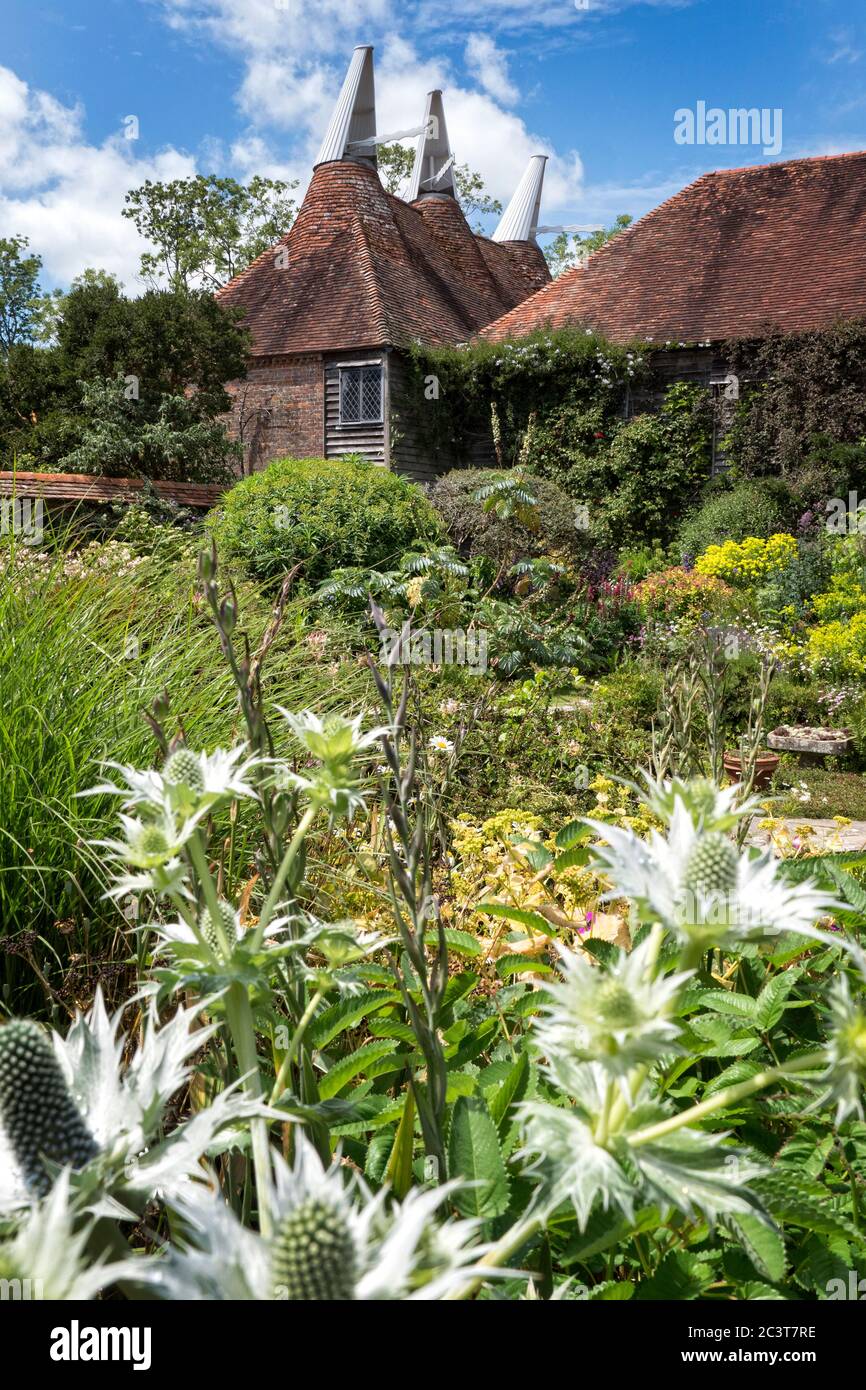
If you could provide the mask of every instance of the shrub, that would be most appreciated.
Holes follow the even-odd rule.
[[[638,415],[625,423],[604,422],[601,416],[566,405],[532,430],[528,458],[531,469],[558,482],[575,501],[587,505],[592,536],[604,544],[636,546],[656,539],[669,540],[691,498],[708,476],[710,455],[707,393],[679,383],[669,389],[659,413]]]
[[[474,500],[476,493],[496,479],[513,477],[514,473],[483,469],[457,469],[446,474],[436,482],[431,492],[431,501],[442,519],[455,545],[466,558],[487,557],[500,568],[509,566],[523,557],[561,551],[576,556],[586,548],[586,536],[576,524],[579,519],[574,503],[557,484],[547,479],[534,476],[526,480],[528,489],[537,500],[533,512],[537,525],[535,530],[517,515],[503,516],[500,509],[485,510],[484,502]]]
[[[758,537],[750,536],[740,543],[730,540],[721,545],[712,545],[696,562],[695,569],[699,574],[717,577],[739,586],[748,586],[768,575],[786,568],[798,554],[797,542],[793,536],[781,533],[764,540]]]
[[[223,557],[244,567],[250,575],[262,581],[281,575],[299,561],[304,563],[303,581],[308,585],[318,584],[337,568],[390,566],[418,539],[437,539],[440,530],[435,513],[420,490],[403,477],[364,461],[284,459],[237,483],[208,522]]]
[[[636,586],[633,597],[649,619],[696,618],[709,609],[717,610],[733,597],[731,588],[718,577],[680,568],[670,568],[650,575]]]
[[[709,496],[698,509],[687,517],[679,532],[678,545],[681,558],[695,557],[714,545],[721,545],[725,540],[742,541],[751,536],[766,538],[785,529],[792,521],[791,498],[783,482],[768,479],[761,482],[747,482]]]

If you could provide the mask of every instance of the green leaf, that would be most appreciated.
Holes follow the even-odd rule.
[[[326,1046],[342,1031],[356,1026],[359,1022],[370,1014],[399,1000],[400,996],[397,990],[376,989],[358,995],[350,996],[323,1011],[310,1028],[307,1035],[310,1043],[314,1048],[320,1049]]]
[[[387,1039],[366,1044],[335,1063],[319,1080],[319,1092],[322,1099],[328,1099],[337,1095],[354,1077],[367,1070],[371,1063],[393,1052],[392,1042]]]
[[[471,957],[478,956],[483,952],[481,946],[476,938],[466,931],[453,928],[444,928],[443,933],[446,944],[448,948],[458,954]],[[425,933],[424,939],[427,946],[437,947],[439,942],[439,932],[434,928],[430,928]]]
[[[410,1086],[406,1091],[402,1114],[386,1171],[386,1179],[398,1199],[403,1199],[411,1188],[413,1177],[412,1166],[414,1151],[414,1136],[415,1104],[413,1091]]]
[[[576,846],[558,855],[552,866],[553,872],[558,873],[573,867],[583,867],[588,863],[590,854],[589,848],[584,846]]]
[[[589,1293],[589,1301],[626,1301],[633,1298],[635,1291],[635,1285],[631,1282],[625,1281],[606,1281],[593,1287]]]
[[[479,1095],[459,1098],[453,1110],[448,1146],[449,1176],[475,1185],[459,1189],[453,1196],[454,1205],[462,1215],[486,1220],[504,1214],[510,1202],[510,1182],[501,1151],[496,1127],[486,1104]]]
[[[637,1297],[641,1300],[678,1301],[697,1299],[714,1279],[712,1267],[697,1256],[686,1252],[671,1252],[665,1256],[652,1277],[639,1285]]]
[[[579,820],[575,820],[565,825],[556,835],[555,842],[557,849],[561,851],[570,849],[577,844],[589,838],[592,832],[591,827]]]
[[[706,990],[701,997],[701,1002],[707,1007],[720,1013],[747,1019],[751,1022],[757,1022],[758,1016],[758,1002],[751,996],[724,990]]]
[[[761,990],[756,1002],[757,1006],[756,1022],[762,1032],[769,1032],[777,1024],[784,1014],[788,996],[802,973],[799,969],[788,969],[787,971],[771,978]]]
[[[524,1051],[510,1070],[500,1086],[488,1100],[491,1117],[497,1128],[500,1138],[504,1138],[513,1112],[513,1106],[522,1101],[525,1097],[530,1077],[530,1067],[528,1054]]]
[[[539,913],[522,909],[506,904],[485,902],[478,905],[477,910],[491,916],[513,921],[534,931],[550,935],[554,934],[556,929],[543,917]]]
[[[496,964],[496,972],[503,978],[513,975],[528,972],[551,974],[553,969],[548,963],[542,960],[532,959],[519,954],[506,954],[499,958]]]
[[[771,1283],[780,1283],[784,1278],[787,1263],[784,1242],[778,1228],[755,1215],[742,1213],[729,1217],[726,1224],[732,1235],[741,1243],[759,1275]]]

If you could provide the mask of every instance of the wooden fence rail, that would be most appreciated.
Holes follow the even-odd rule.
[[[20,471],[0,471],[0,497],[39,498],[47,502],[136,502],[145,493],[151,492],[160,498],[187,507],[207,510],[217,504],[226,491],[228,486],[69,474]]]

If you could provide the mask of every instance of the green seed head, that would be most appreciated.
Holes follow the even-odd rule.
[[[0,1122],[29,1188],[39,1196],[50,1190],[51,1181],[42,1158],[80,1169],[96,1155],[98,1148],[75,1105],[49,1041],[36,1025],[26,1020],[14,1020],[0,1028]]]
[[[275,1297],[292,1301],[351,1301],[354,1297],[356,1274],[356,1253],[351,1233],[339,1210],[319,1199],[311,1198],[292,1211],[282,1222],[275,1237],[272,1254],[272,1273]]]
[[[640,1016],[634,1000],[626,986],[620,981],[614,978],[608,978],[602,982],[597,994],[597,1003],[599,1015],[604,1024],[613,1029],[629,1028],[639,1022]]]
[[[148,867],[157,865],[162,863],[171,856],[172,848],[164,831],[161,826],[154,824],[145,824],[135,838],[133,845],[136,862]]]
[[[730,893],[737,887],[739,859],[736,847],[722,832],[711,832],[704,835],[691,851],[686,867],[685,884],[687,890],[697,895],[706,896],[715,893]]]
[[[221,948],[218,930],[214,923],[210,910],[206,907],[202,911],[199,918],[199,932],[215,954],[221,954]],[[237,931],[235,911],[231,904],[221,898],[219,902],[220,924],[230,947],[237,942]]]
[[[163,776],[168,785],[183,787],[196,796],[202,795],[205,789],[203,775],[199,759],[192,751],[186,748],[180,748],[168,758],[163,769]]]

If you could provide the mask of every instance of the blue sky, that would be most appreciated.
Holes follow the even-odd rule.
[[[866,147],[866,6],[847,0],[424,0],[13,0],[5,0],[0,55],[0,235],[25,234],[44,259],[47,283],[65,284],[86,265],[101,265],[119,274],[133,291],[139,248],[133,227],[120,217],[124,191],[145,179],[214,171],[245,177],[257,172],[300,179],[302,190],[354,43],[375,43],[379,128],[386,131],[418,124],[429,87],[443,87],[452,145],[458,157],[483,173],[491,191],[506,201],[531,153],[550,154],[543,218],[548,222],[609,222],[619,211],[640,215],[708,169],[766,162],[762,148],[752,144],[684,145],[674,141],[675,113],[680,109],[748,107],[782,111],[782,159]],[[138,120],[138,139],[125,139],[124,120]]]

